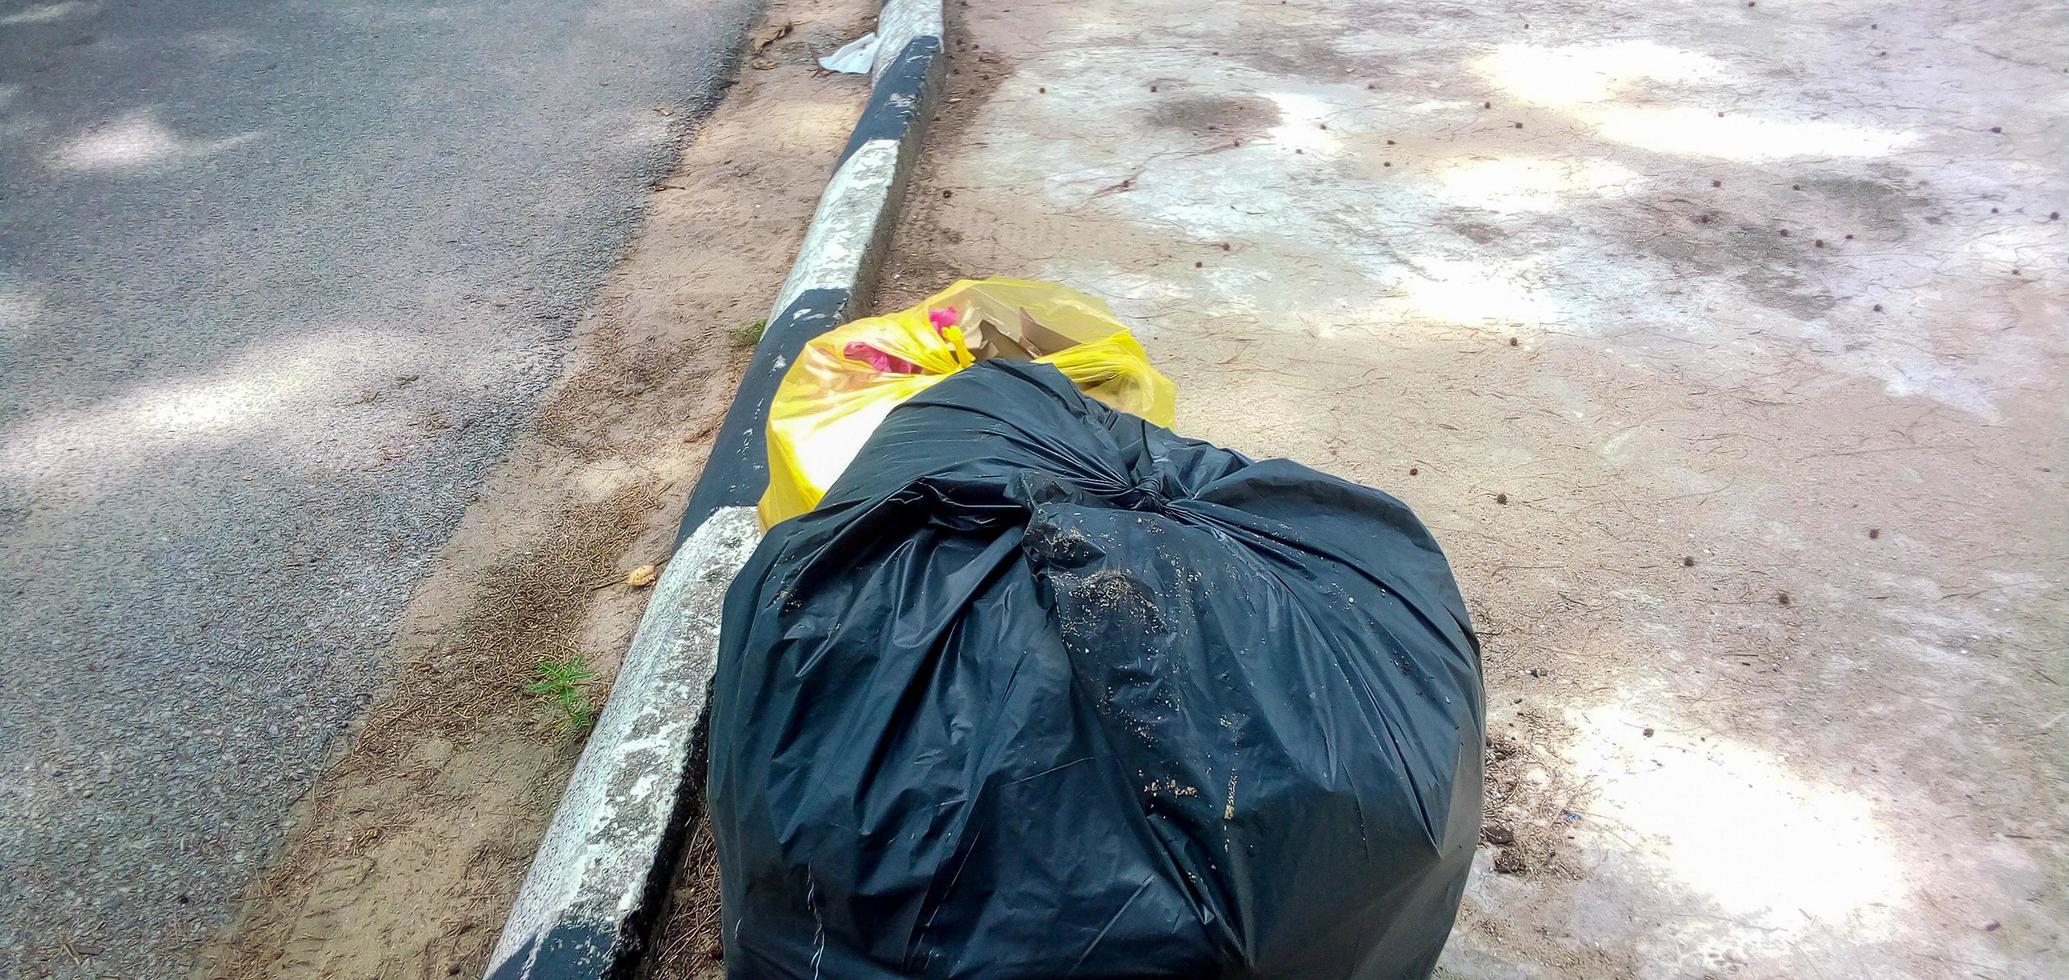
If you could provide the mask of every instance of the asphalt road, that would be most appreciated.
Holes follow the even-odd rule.
[[[0,975],[176,976],[232,907],[325,759],[325,750],[385,680],[383,653],[413,587],[560,364],[566,334],[629,236],[648,184],[668,170],[683,122],[716,93],[754,0],[522,0],[448,3],[219,0],[0,0],[0,656]]]

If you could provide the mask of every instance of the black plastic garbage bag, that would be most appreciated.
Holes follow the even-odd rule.
[[[1430,972],[1454,920],[1480,823],[1483,714],[1477,642],[1445,559],[1423,525],[1396,499],[1281,459],[1257,463],[1103,407],[1046,365],[990,360],[956,374],[892,412],[815,511],[775,526],[736,580],[726,602],[710,719],[709,811],[721,856],[726,963],[734,976],[863,977],[1263,976],[1292,978],[1421,976]]]

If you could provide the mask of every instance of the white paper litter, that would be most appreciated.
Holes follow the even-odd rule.
[[[879,40],[875,32],[870,32],[843,46],[830,55],[819,59],[819,64],[825,69],[839,73],[865,74],[871,70]]]

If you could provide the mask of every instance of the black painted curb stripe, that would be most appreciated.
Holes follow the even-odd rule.
[[[875,83],[871,97],[836,165],[843,163],[865,143],[875,140],[905,141],[909,135],[916,137],[923,128],[941,79],[939,55],[944,51],[941,37],[919,36],[910,41]]]
[[[836,172],[868,142],[895,141],[900,145],[893,182],[854,281],[845,288],[808,289],[799,295],[767,326],[719,432],[702,475],[679,524],[675,542],[678,547],[720,506],[755,506],[767,486],[765,427],[767,411],[784,373],[807,341],[860,315],[867,306],[895,225],[910,170],[924,135],[926,115],[940,91],[943,45],[939,37],[921,36],[910,42],[880,79],[836,167]]]
[[[858,313],[854,289],[813,288],[802,292],[768,325],[745,372],[681,520],[674,544],[678,547],[721,506],[755,506],[768,485],[764,428],[768,408],[787,368],[809,340],[851,319]]]

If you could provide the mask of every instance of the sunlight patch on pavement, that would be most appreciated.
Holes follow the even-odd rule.
[[[1554,107],[1569,107],[1617,98],[1626,89],[1642,83],[1665,85],[1703,84],[1727,81],[1729,76],[1718,59],[1650,41],[1638,40],[1551,48],[1525,44],[1504,44],[1477,62],[1475,67],[1511,94],[1530,104]]]
[[[275,343],[257,345],[202,374],[149,383],[80,409],[45,411],[0,433],[0,471],[13,483],[63,482],[89,473],[104,478],[117,467],[203,439],[251,439],[271,437],[293,425],[308,423],[310,415],[355,407],[319,403],[320,396],[380,365],[393,340],[365,330],[347,329]],[[368,399],[368,417],[386,417],[387,410]],[[344,437],[346,429],[334,426],[331,437]]]
[[[1645,150],[1747,162],[1801,158],[1882,157],[1915,141],[1912,134],[1847,123],[1807,120],[1785,120],[1727,113],[1722,119],[1707,108],[1610,106],[1576,112],[1606,138]]]
[[[1590,733],[1575,747],[1576,777],[1591,784],[1595,791],[1578,826],[1595,829],[1594,847],[1627,851],[1623,856],[1666,875],[1678,889],[1712,902],[1718,911],[1772,934],[1773,941],[1843,928],[1854,941],[1889,934],[1910,894],[1898,850],[1868,801],[1856,793],[1798,776],[1785,759],[1765,750],[1715,734],[1704,739],[1645,737],[1644,720],[1620,707],[1608,706],[1589,711],[1583,728]]]
[[[11,335],[20,328],[25,328],[43,316],[47,309],[47,304],[36,294],[27,290],[0,286],[0,337]]]
[[[1340,107],[1309,94],[1294,92],[1267,92],[1266,96],[1277,106],[1281,122],[1267,130],[1273,141],[1288,148],[1317,153],[1327,153],[1338,148],[1340,141],[1334,132],[1321,128],[1332,114],[1340,111]]]
[[[1476,70],[1526,104],[1559,111],[1592,128],[1603,138],[1648,151],[1748,162],[1802,158],[1882,157],[1916,141],[1914,134],[1831,120],[1777,118],[1741,111],[1732,87],[1739,82],[1717,58],[1644,40],[1548,48],[1521,44],[1505,44],[1473,63]]]
[[[1494,268],[1483,262],[1432,258],[1417,262],[1422,274],[1404,278],[1400,284],[1414,317],[1456,324],[1539,323],[1560,319],[1555,308],[1524,278],[1533,263],[1511,264],[1504,268]]]
[[[1640,175],[1612,161],[1597,159],[1564,160],[1528,157],[1513,157],[1496,159],[1467,159],[1445,166],[1435,175],[1441,186],[1438,196],[1445,204],[1504,213],[1553,211],[1563,206],[1569,196],[1609,197],[1623,195]]]
[[[255,139],[257,132],[247,132],[215,141],[193,141],[182,138],[164,126],[149,112],[133,112],[108,123],[92,127],[60,145],[50,159],[56,169],[72,171],[100,171],[141,169],[158,163],[212,154]]]
[[[53,22],[74,16],[89,14],[97,10],[97,5],[79,0],[61,0],[57,2],[36,5],[0,18],[0,26],[10,26],[22,24],[36,24]]]

